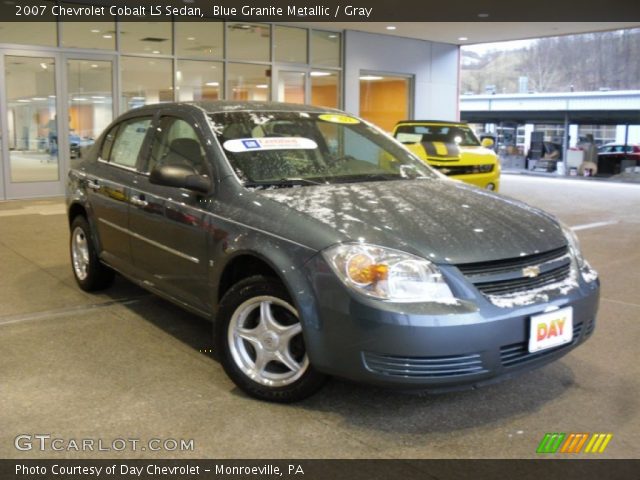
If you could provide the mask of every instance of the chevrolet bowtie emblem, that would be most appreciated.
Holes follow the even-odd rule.
[[[528,267],[523,268],[522,272],[523,276],[530,278],[534,278],[540,275],[540,268],[537,266],[530,266]]]

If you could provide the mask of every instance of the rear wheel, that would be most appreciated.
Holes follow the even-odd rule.
[[[237,386],[251,396],[264,400],[286,403],[302,400],[316,392],[324,384],[325,376],[313,369],[306,352],[299,315],[291,301],[285,287],[276,279],[263,276],[254,276],[240,282],[231,288],[222,299],[216,324],[216,343],[224,369]]]
[[[89,291],[94,291],[106,288],[112,283],[115,272],[100,262],[95,249],[90,227],[88,222],[84,216],[80,215],[74,218],[71,227],[70,250],[72,268],[76,281],[82,290]]]

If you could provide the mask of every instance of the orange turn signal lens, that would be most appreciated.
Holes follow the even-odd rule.
[[[348,276],[354,283],[361,285],[368,285],[382,280],[386,280],[388,276],[388,266],[384,264],[375,264],[370,256],[362,253],[359,253],[354,255],[348,260],[346,268]]]

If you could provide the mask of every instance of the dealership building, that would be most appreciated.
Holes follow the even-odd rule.
[[[593,23],[564,23],[554,27],[545,24],[505,25],[498,31],[483,23],[316,23],[180,22],[61,21],[36,23],[0,22],[0,200],[58,195],[64,192],[66,173],[82,152],[116,116],[130,109],[156,102],[214,100],[218,99],[292,102],[340,108],[368,119],[389,131],[398,120],[409,118],[459,119],[459,48],[465,44],[595,30]],[[598,28],[623,28],[635,24],[611,23]]]
[[[66,171],[85,145],[92,142],[117,115],[135,107],[156,102],[213,100],[217,99],[296,102],[345,109],[365,116],[390,130],[395,120],[414,116],[453,119],[457,116],[458,45],[348,30],[331,30],[270,24],[206,22],[60,22],[39,24],[34,28],[21,23],[5,23],[0,27],[1,95],[1,112],[3,135],[0,199],[63,194]]]

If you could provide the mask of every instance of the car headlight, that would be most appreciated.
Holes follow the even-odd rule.
[[[590,265],[584,258],[582,254],[578,238],[573,230],[568,226],[562,223],[560,223],[565,237],[568,243],[570,253],[575,260],[584,281],[588,283],[592,282],[598,278],[597,271],[593,269]]]
[[[323,255],[336,274],[347,286],[369,297],[396,302],[432,302],[455,303],[456,300],[438,268],[430,261],[404,252],[362,243],[350,243],[333,246],[323,251]]]

